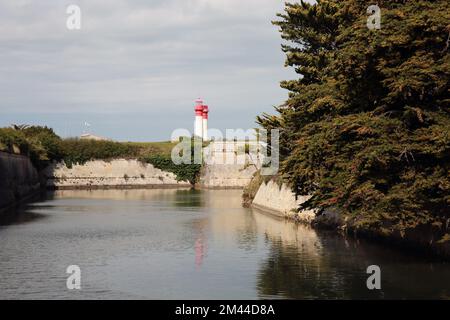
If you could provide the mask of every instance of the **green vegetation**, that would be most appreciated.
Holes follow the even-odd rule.
[[[153,155],[170,155],[172,148],[177,144],[170,142],[124,142],[102,141],[91,140],[69,139],[64,139],[61,143],[63,159],[69,167],[75,164],[83,164],[88,161],[97,159],[106,160],[110,160],[120,158],[130,159],[133,158],[140,158]]]
[[[61,146],[62,141],[59,136],[56,135],[53,130],[47,127],[19,125],[21,126],[14,125],[10,128],[0,128],[0,151],[2,151],[25,155],[29,156],[36,168],[41,169],[47,165],[50,160],[60,160],[63,158],[62,145]]]
[[[155,167],[164,171],[173,172],[176,176],[178,181],[188,181],[192,184],[195,184],[201,168],[201,164],[174,164],[172,160],[170,155],[151,155],[140,158],[141,161],[152,164]]]
[[[195,160],[194,155],[195,148],[204,148],[207,144],[201,142],[195,138],[183,140],[181,146],[184,146],[179,150],[179,154],[182,158],[184,150],[191,150],[190,155],[188,155],[188,159],[190,163],[186,163],[176,164],[172,161],[171,155],[173,147],[166,149],[167,153],[149,154],[145,154],[139,158],[140,161],[151,164],[155,167],[164,171],[173,172],[176,176],[178,181],[188,181],[192,184],[196,184],[202,165],[200,164],[195,164]],[[161,148],[164,146],[160,146]]]
[[[64,160],[67,166],[70,167],[74,164],[83,164],[88,161],[98,159],[105,160],[109,160],[117,158],[135,158],[139,156],[141,151],[141,147],[128,143],[124,143],[108,141],[85,140],[75,139],[67,139],[62,141],[62,151],[64,155]]]
[[[329,1],[318,0],[316,6],[305,3],[288,3],[279,21],[274,22],[280,29],[282,38],[289,42],[282,47],[287,56],[286,65],[294,68],[302,76],[295,80],[281,82],[282,87],[289,90],[289,99],[277,109],[278,115],[262,114],[257,121],[266,129],[281,128],[281,142],[282,173],[297,194],[312,194],[312,198],[304,204],[304,208],[339,208],[347,222],[355,230],[369,230],[381,235],[406,236],[410,234],[433,234],[435,241],[449,241],[450,201],[450,98],[449,94],[450,68],[450,4],[447,0],[429,1],[377,1],[382,13],[381,30],[371,30],[366,26],[368,2],[356,0]]]
[[[0,150],[11,153],[19,153],[28,154],[29,149],[29,145],[24,134],[12,128],[0,128]]]
[[[172,149],[178,144],[173,142],[168,141],[164,141],[162,142],[128,142],[129,145],[133,147],[138,147],[141,155],[157,154],[170,155],[172,151]]]

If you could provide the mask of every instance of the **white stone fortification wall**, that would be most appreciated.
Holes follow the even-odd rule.
[[[252,206],[259,209],[273,213],[280,216],[294,218],[304,222],[310,222],[315,218],[315,214],[314,210],[305,210],[298,212],[296,212],[300,204],[308,200],[310,196],[298,196],[297,198],[290,188],[283,183],[280,187],[275,181],[269,181],[267,184],[263,183],[260,187],[252,203]]]
[[[256,153],[246,154],[245,149],[246,141],[241,141],[237,142],[231,141],[218,141],[211,142],[209,146],[204,149],[205,164],[200,175],[200,186],[206,188],[234,188],[239,189],[243,188],[250,183],[254,173],[260,168],[261,157]]]
[[[105,161],[99,160],[89,161],[82,165],[73,165],[70,169],[63,163],[56,163],[47,168],[44,173],[47,179],[47,186],[58,188],[90,188],[113,187],[165,187],[172,186],[188,187],[191,185],[186,181],[177,181],[176,176],[172,173],[163,171],[154,167],[150,164],[146,164],[136,160],[116,159],[117,160]]]
[[[238,165],[207,165],[203,168],[200,180],[200,186],[206,188],[232,188],[241,189],[245,187],[251,180],[253,175],[256,171],[255,167],[250,166],[246,167]]]

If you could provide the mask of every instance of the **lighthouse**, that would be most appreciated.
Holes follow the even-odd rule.
[[[209,108],[206,104],[205,106],[202,99],[198,98],[195,102],[195,106],[194,108],[195,114],[194,137],[200,138],[203,142],[208,140],[208,134],[207,136],[208,128],[208,118]]]
[[[195,109],[195,119],[194,132],[194,136],[203,140],[203,108],[204,108],[203,104],[203,100],[199,98],[195,102],[195,106],[194,111]]]
[[[203,116],[202,114],[203,122],[203,141],[207,141],[208,139],[208,117],[209,109],[207,105],[203,105]]]

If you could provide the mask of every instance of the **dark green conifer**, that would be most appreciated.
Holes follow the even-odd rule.
[[[277,127],[281,129],[282,174],[291,184],[297,194],[312,194],[312,198],[303,207],[318,208],[338,207],[352,227],[389,235],[404,235],[417,230],[434,235],[434,241],[450,241],[450,85],[450,3],[446,0],[429,1],[417,0],[376,1],[381,10],[381,30],[367,28],[368,7],[373,1],[345,0],[319,0],[315,6],[304,2],[286,5],[285,11],[275,23],[279,28],[285,43],[282,48],[286,54],[286,65],[293,67],[299,75],[299,79],[281,82],[281,86],[289,91],[289,99],[277,109],[277,116],[263,114],[257,121],[266,129]]]

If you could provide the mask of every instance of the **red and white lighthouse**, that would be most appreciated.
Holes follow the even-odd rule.
[[[207,141],[208,139],[208,117],[209,109],[207,105],[203,105],[203,116],[202,114],[203,120],[203,136],[203,141]]]
[[[202,99],[198,98],[195,102],[195,108],[194,106],[195,114],[194,136],[203,140],[203,141],[207,141],[208,139],[208,118],[209,108],[206,104],[205,106]]]
[[[203,100],[199,98],[195,102],[195,109],[194,107],[195,112],[195,116],[194,135],[195,137],[203,139]]]

